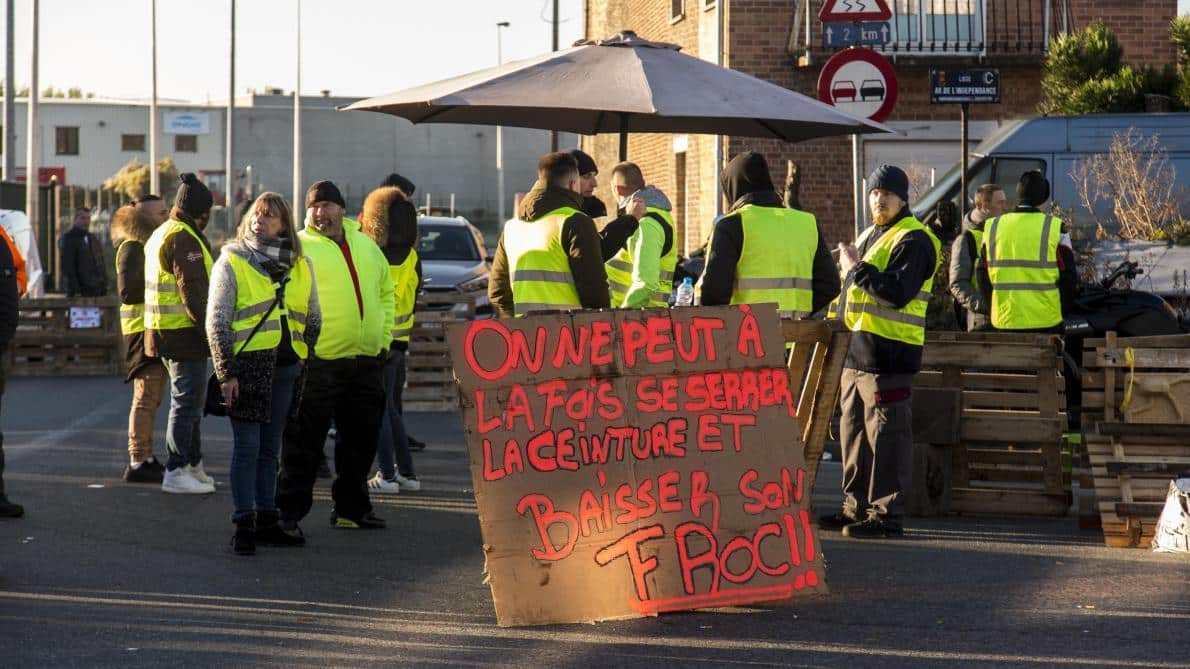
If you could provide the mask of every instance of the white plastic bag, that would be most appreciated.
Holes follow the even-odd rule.
[[[1171,481],[1164,507],[1158,522],[1152,544],[1153,551],[1160,552],[1190,553],[1190,478],[1182,478]]]

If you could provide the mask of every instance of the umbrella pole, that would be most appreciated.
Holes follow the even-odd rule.
[[[627,160],[628,146],[628,136],[626,132],[622,131],[619,134],[619,161],[623,162]]]

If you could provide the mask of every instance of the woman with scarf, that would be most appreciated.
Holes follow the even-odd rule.
[[[241,222],[236,240],[225,245],[212,270],[206,326],[215,371],[233,428],[233,450],[230,474],[234,508],[232,519],[236,526],[231,546],[236,554],[253,555],[256,545],[303,546],[304,537],[281,530],[274,498],[279,454],[284,429],[291,410],[301,369],[321,331],[321,316],[310,260],[303,256],[290,207],[279,193],[265,192],[256,199]]]

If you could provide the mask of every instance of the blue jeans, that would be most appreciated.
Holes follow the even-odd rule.
[[[168,450],[167,470],[172,471],[181,467],[199,464],[202,458],[201,451],[200,424],[204,405],[208,374],[207,360],[175,360],[163,358],[170,380],[170,407],[166,432],[166,442]]]
[[[378,441],[377,457],[380,474],[387,479],[392,479],[396,470],[404,477],[415,477],[412,459],[407,436],[401,412],[402,393],[405,382],[406,371],[405,364],[405,351],[393,350],[384,366],[383,373],[385,388],[385,404]]]
[[[275,368],[272,389],[270,419],[267,423],[250,422],[232,418],[233,444],[230,477],[234,509],[233,520],[257,511],[276,511],[275,493],[279,456],[283,435],[294,394],[294,385],[301,371],[301,364]]]

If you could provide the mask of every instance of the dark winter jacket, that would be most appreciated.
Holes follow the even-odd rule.
[[[783,208],[784,204],[775,191],[765,163],[759,154],[751,154],[746,158],[730,163],[721,176],[721,183],[724,194],[732,204],[731,211],[715,222],[706,267],[701,282],[701,305],[730,305],[736,277],[735,273],[744,247],[744,233],[739,208],[749,204],[764,207]],[[836,267],[820,230],[812,268],[812,310],[816,312],[827,305],[839,294],[840,282]]]
[[[605,225],[599,232],[603,260],[606,262],[615,256],[625,245],[627,241],[637,230],[638,222],[632,215],[620,212],[617,217]],[[594,196],[584,196],[581,210],[593,219],[606,217],[608,212],[602,200]]]
[[[19,315],[18,304],[19,297],[16,264],[8,244],[0,243],[0,352],[9,345],[13,338],[17,327]]]
[[[950,291],[965,317],[965,326],[968,331],[982,331],[990,328],[989,305],[984,283],[977,287],[975,282],[977,259],[979,250],[976,246],[974,237],[969,231],[983,231],[985,223],[982,213],[977,208],[968,213],[964,224],[965,230],[953,242],[950,258],[949,275]]]
[[[151,234],[154,226],[150,220],[129,210],[118,212],[112,223],[111,235],[117,247],[116,263],[117,267],[117,292],[122,305],[143,304],[145,291],[145,266],[144,243]],[[161,364],[159,359],[149,356],[145,351],[145,331],[123,335],[126,370],[126,381],[130,381],[146,368]]]
[[[274,372],[278,364],[279,351],[288,346],[289,338],[284,336],[279,347],[265,350],[249,351],[234,355],[234,336],[232,325],[238,287],[235,275],[227,256],[233,254],[246,260],[259,271],[265,272],[259,256],[240,241],[227,243],[212,269],[210,295],[205,324],[215,375],[221,383],[235,377],[239,384],[239,398],[229,411],[230,417],[251,422],[269,422],[271,414],[271,400]],[[318,300],[316,285],[312,284],[304,337],[311,351],[315,350],[322,323],[322,316]],[[275,276],[273,280],[280,281],[284,276]],[[307,262],[306,258],[299,258],[296,262]]]
[[[1059,271],[1059,277],[1057,285],[1060,294],[1061,308],[1063,315],[1071,313],[1074,302],[1078,295],[1079,285],[1076,264],[1072,248],[1061,243],[1057,250],[1057,263]],[[987,287],[987,298],[989,306],[989,313],[992,300],[992,289],[985,255],[981,259],[980,265],[977,271],[981,285]],[[1037,207],[1021,204],[1014,209],[1014,213],[1045,213]],[[1060,323],[1056,328],[1048,328],[1037,331],[1044,332],[1060,331],[1062,327]],[[1065,221],[1062,223],[1062,233],[1068,233]]]
[[[101,296],[106,293],[106,275],[104,265],[104,258],[102,246],[98,237],[85,230],[73,226],[59,238],[62,276],[67,297],[92,297]]]
[[[146,330],[146,351],[150,356],[179,360],[194,360],[207,358],[210,354],[204,327],[209,287],[209,278],[205,265],[202,248],[210,249],[210,245],[202,232],[189,221],[179,221],[192,229],[198,238],[184,232],[175,233],[161,246],[160,257],[161,266],[174,274],[176,278],[182,303],[195,325],[187,328],[167,330]]]
[[[538,181],[521,202],[517,215],[523,221],[534,221],[561,207],[571,207],[580,211],[565,219],[561,228],[561,244],[568,254],[570,268],[582,309],[610,308],[610,299],[599,234],[592,219],[582,211],[582,196],[573,191],[544,184]],[[500,317],[513,317],[515,312],[510,266],[504,247],[503,234],[497,246],[489,283],[489,296]]]
[[[887,266],[882,272],[867,262],[859,262],[844,279],[843,291],[853,284],[883,306],[895,309],[902,309],[921,291],[924,284],[935,272],[937,256],[932,243],[925,231],[914,231],[905,235],[892,249]],[[854,332],[844,367],[872,373],[909,374],[919,372],[921,365],[922,347],[904,343],[865,332]],[[874,231],[858,249],[861,257],[901,219],[913,215],[906,205],[883,229]]]

